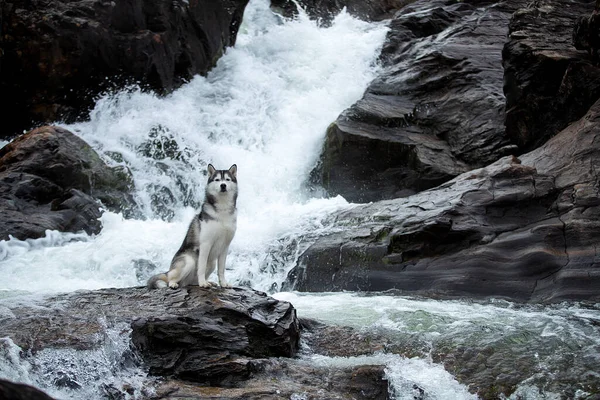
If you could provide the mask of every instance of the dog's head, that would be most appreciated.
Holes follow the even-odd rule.
[[[219,194],[233,194],[237,193],[237,168],[236,164],[232,165],[228,170],[216,170],[212,164],[208,164],[208,181],[206,191],[211,195],[215,196]]]

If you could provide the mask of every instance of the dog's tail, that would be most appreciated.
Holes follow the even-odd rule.
[[[167,287],[168,279],[166,274],[165,273],[161,273],[153,276],[147,281],[147,288],[150,289],[154,289]]]

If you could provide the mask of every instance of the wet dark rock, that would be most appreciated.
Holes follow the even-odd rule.
[[[504,115],[503,74],[501,52],[505,42],[511,15],[523,3],[519,1],[481,2],[423,1],[414,2],[397,12],[390,24],[390,31],[382,50],[382,72],[368,87],[362,99],[347,110],[329,127],[320,165],[321,181],[331,195],[340,194],[351,202],[365,202],[407,196],[438,185],[468,170],[486,165],[514,151],[514,146],[504,132]]]
[[[531,151],[565,128],[568,124],[581,118],[600,96],[600,69],[593,61],[591,55],[582,50],[591,50],[590,45],[582,45],[581,39],[576,39],[574,47],[573,40],[574,30],[582,35],[581,28],[574,27],[580,17],[589,17],[594,9],[593,3],[551,0],[532,2],[514,14],[509,24],[509,39],[503,50],[504,80],[504,92],[506,96],[506,133],[519,147],[520,151]]]
[[[374,291],[398,289],[405,293],[416,293],[437,296],[503,297],[521,301],[557,301],[565,299],[600,300],[600,262],[596,237],[600,234],[600,102],[597,102],[584,117],[564,130],[538,149],[517,158],[506,157],[484,168],[467,172],[440,186],[404,199],[388,200],[355,207],[332,216],[338,226],[347,228],[340,232],[321,237],[301,256],[296,269],[289,278],[295,289],[303,291],[330,291],[347,290]]]
[[[127,215],[136,208],[131,193],[133,186],[129,171],[120,167],[108,167],[91,147],[81,139],[65,129],[58,127],[46,126],[31,131],[0,149],[0,240],[8,239],[10,235],[19,239],[44,237],[46,230],[56,230],[66,232],[75,232],[84,231],[90,234],[101,231],[101,224],[98,219],[102,213],[100,207]]]
[[[197,74],[204,74],[213,67],[226,48],[234,44],[246,4],[249,0],[227,0],[175,1],[141,0],[121,1],[87,0],[77,1],[7,0],[0,4],[1,59],[0,93],[11,102],[3,102],[3,115],[10,116],[3,121],[3,135],[10,136],[30,128],[32,124],[72,119],[86,115],[98,93],[120,87],[125,83],[138,84],[161,93],[169,92]]]
[[[293,306],[289,303],[276,300],[263,293],[241,288],[223,290],[192,287],[179,290],[170,289],[150,291],[144,288],[109,289],[94,291],[83,291],[51,297],[30,303],[3,304],[6,308],[0,323],[0,336],[7,337],[23,350],[24,357],[44,350],[65,348],[83,350],[100,348],[108,339],[105,331],[112,329],[128,331],[124,326],[131,326],[131,338],[133,347],[151,374],[177,377],[199,383],[229,386],[241,380],[246,379],[270,357],[293,357],[298,350],[299,326]],[[72,373],[58,374],[58,386],[68,386],[78,378]],[[131,357],[126,350],[121,357],[125,366]],[[103,387],[104,392],[115,392],[115,388]]]
[[[316,367],[301,361],[278,359],[272,359],[262,363],[260,371],[256,372],[251,380],[242,382],[231,388],[217,387],[204,387],[177,380],[168,380],[156,389],[158,399],[184,398],[189,399],[245,399],[249,400],[272,399],[280,400],[297,399],[321,399],[325,398],[335,400],[353,399],[360,400],[389,400],[388,389],[388,383],[385,377],[384,367],[367,365],[343,368],[329,367]]]
[[[171,376],[208,385],[229,386],[239,380],[247,379],[257,367],[256,358],[275,357],[291,357],[295,355],[298,346],[299,330],[294,309],[287,303],[280,302],[268,297],[261,298],[237,293],[237,296],[218,295],[206,300],[184,313],[176,312],[171,315],[137,319],[132,325],[132,340],[136,348],[140,351],[151,374]],[[233,304],[233,299],[241,303]]]
[[[410,3],[415,0],[314,0],[299,0],[298,3],[302,8],[311,18],[319,20],[322,24],[328,24],[340,12],[345,8],[350,14],[363,19],[373,21],[390,18],[395,11]],[[291,18],[295,17],[298,13],[298,7],[294,1],[290,0],[271,0],[271,8],[276,12],[286,17]]]
[[[595,8],[591,15],[581,16],[577,19],[573,32],[573,43],[576,49],[588,51],[593,61],[598,61],[598,50],[600,47],[600,16],[598,12],[600,11],[600,2],[596,1]]]
[[[31,386],[19,383],[14,383],[6,380],[0,379],[0,398],[10,400],[53,400],[53,398],[47,395],[43,392]]]

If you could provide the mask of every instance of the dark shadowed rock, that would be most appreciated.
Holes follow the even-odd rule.
[[[31,386],[23,384],[10,382],[5,380],[0,379],[0,399],[13,400],[53,400],[53,398],[47,395],[43,392]]]
[[[280,302],[264,295],[258,296],[252,292],[234,291],[223,293],[212,291],[205,291],[201,302],[183,312],[176,310],[165,315],[138,319],[132,323],[132,342],[140,352],[151,374],[171,376],[208,385],[231,385],[237,381],[247,379],[259,366],[255,359],[270,357],[291,357],[295,355],[298,346],[299,332],[295,311],[289,303]]]
[[[438,185],[468,170],[486,165],[516,150],[504,133],[504,115],[503,74],[501,52],[505,42],[510,16],[522,2],[452,2],[423,0],[412,3],[398,12],[390,24],[390,31],[382,50],[382,73],[369,86],[363,98],[342,114],[328,130],[320,167],[323,186],[333,195],[340,194],[350,201],[363,202],[406,196]]]
[[[510,22],[509,39],[503,50],[503,57],[506,103],[506,133],[519,147],[521,151],[531,151],[565,128],[568,124],[581,118],[600,96],[600,68],[593,64],[590,54],[576,49],[573,43],[574,28],[578,18],[589,15],[594,8],[593,3],[553,0],[532,2],[515,13]],[[583,50],[585,46],[576,46]]]
[[[487,167],[466,173],[443,185],[407,198],[361,205],[335,215],[336,224],[347,229],[318,239],[301,257],[297,267],[290,277],[298,290],[307,291],[399,289],[408,293],[439,295],[486,297],[505,297],[516,300],[553,301],[564,299],[600,299],[600,261],[596,239],[600,233],[600,190],[598,185],[600,166],[600,103],[597,102],[583,118],[570,126],[537,150],[524,155],[520,158],[506,157]]]
[[[248,0],[202,0],[194,1],[126,0],[114,2],[99,0],[64,1],[20,0],[7,0],[0,4],[1,40],[0,91],[3,97],[11,101],[3,103],[2,115],[11,116],[3,121],[3,134],[9,136],[31,127],[33,123],[72,119],[86,114],[98,93],[128,83],[135,83],[162,93],[170,91],[197,74],[204,74],[214,65],[227,46],[233,46]]]
[[[8,239],[9,235],[21,239],[43,237],[47,229],[69,232],[85,231],[90,234],[100,232],[101,224],[98,219],[101,215],[101,205],[112,211],[129,213],[136,206],[130,193],[133,186],[128,170],[118,167],[108,167],[91,147],[81,139],[63,128],[46,126],[29,132],[0,149],[0,240]]]

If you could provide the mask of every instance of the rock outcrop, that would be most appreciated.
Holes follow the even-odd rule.
[[[530,151],[538,147],[563,129],[570,123],[582,117],[593,103],[600,97],[600,69],[595,63],[590,54],[575,48],[573,41],[574,28],[579,17],[588,17],[594,9],[593,3],[563,1],[559,0],[534,1],[513,15],[509,27],[509,38],[502,52],[504,69],[504,90],[506,97],[506,133],[521,151]]]
[[[309,291],[398,289],[405,293],[436,295],[483,297],[491,296],[523,301],[556,301],[564,299],[599,299],[600,263],[597,240],[600,230],[600,100],[584,117],[561,132],[541,147],[520,157],[506,157],[487,167],[468,172],[443,185],[407,198],[356,206],[335,216],[336,223],[345,230],[318,239],[301,257],[297,269],[289,276],[297,290]]]
[[[0,304],[0,336],[22,348],[22,357],[42,372],[44,367],[37,364],[36,354],[45,353],[49,371],[43,376],[46,387],[70,385],[75,390],[81,385],[97,385],[99,393],[110,389],[101,379],[95,380],[91,371],[70,370],[70,365],[56,365],[47,350],[69,349],[89,352],[95,349],[104,349],[102,356],[116,370],[139,363],[153,375],[161,375],[169,382],[170,378],[184,379],[197,387],[210,385],[231,386],[250,377],[256,371],[267,368],[270,357],[293,357],[298,350],[299,326],[294,307],[289,303],[276,300],[263,293],[241,288],[221,290],[193,287],[177,290],[168,289],[149,291],[143,288],[107,289],[95,291],[82,291],[39,300]],[[132,347],[127,346],[131,336]],[[110,388],[118,393],[120,388]],[[120,348],[117,342],[125,342]],[[112,353],[107,356],[107,347]]]
[[[168,92],[196,74],[204,74],[214,65],[227,46],[233,45],[248,0],[215,0],[185,1],[134,0],[113,2],[100,0],[67,1],[7,0],[0,3],[0,55],[0,92],[5,100],[2,112],[11,118],[5,118],[1,135],[12,136],[38,123],[69,120],[86,115],[97,94],[128,83],[150,88],[160,93]]]
[[[504,132],[504,115],[503,74],[501,52],[506,40],[509,20],[522,1],[482,2],[450,2],[421,0],[402,8],[390,23],[390,31],[382,50],[382,73],[371,84],[361,100],[341,115],[328,129],[320,170],[322,184],[333,195],[340,194],[351,202],[365,202],[407,196],[438,185],[468,170],[486,165],[517,150]]]
[[[43,237],[46,230],[57,230],[67,232],[85,231],[89,234],[98,233],[102,227],[98,219],[101,215],[100,207],[127,214],[136,208],[131,193],[133,186],[128,170],[120,167],[108,167],[91,147],[81,139],[65,129],[57,127],[46,126],[31,131],[0,149],[0,240],[6,240],[10,235],[18,239],[35,238]]]

